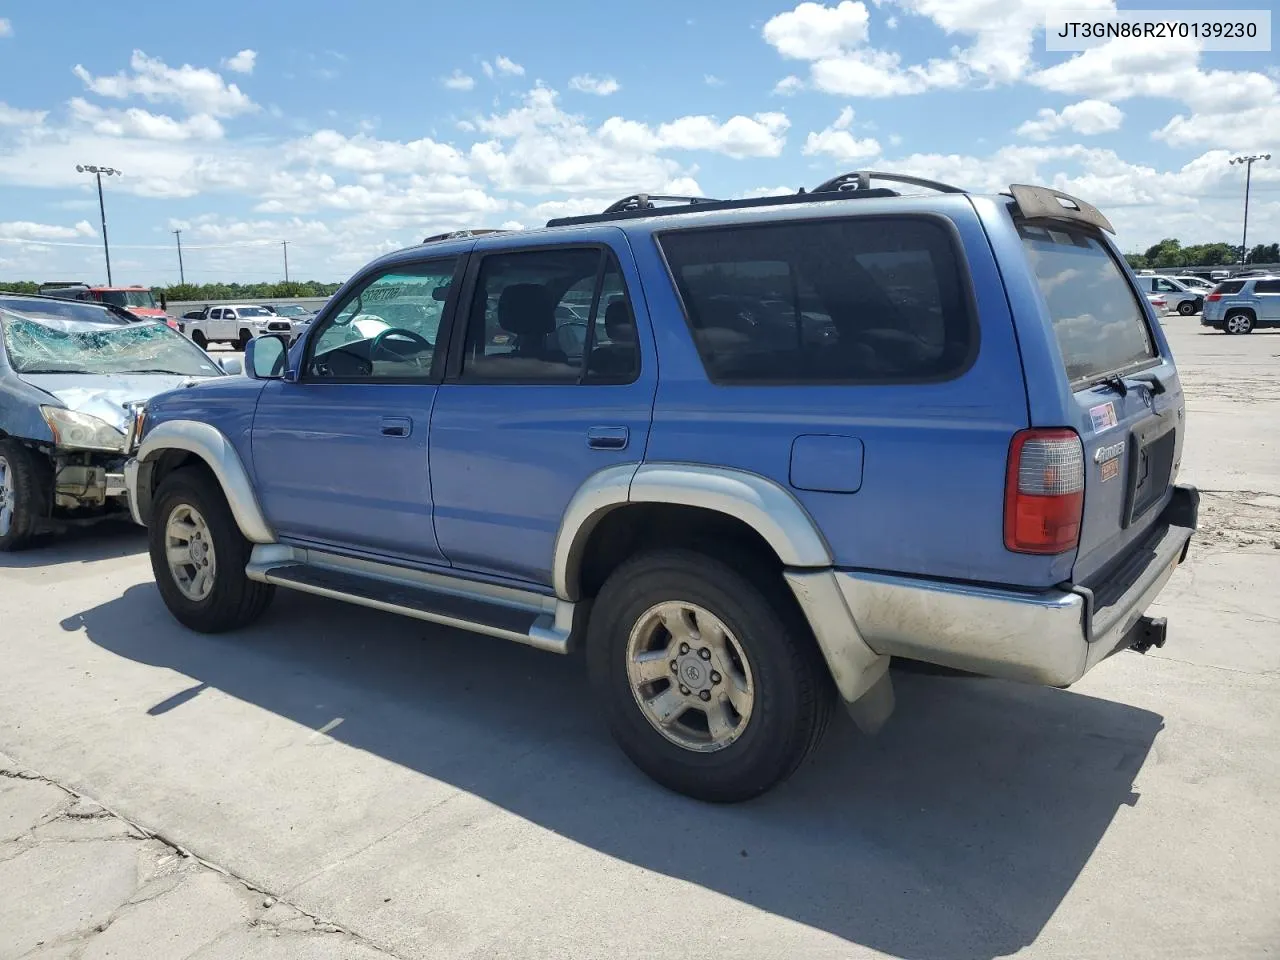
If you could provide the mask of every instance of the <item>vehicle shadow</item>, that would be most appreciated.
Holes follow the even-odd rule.
[[[729,807],[705,805],[665,792],[638,773],[613,746],[586,699],[581,661],[282,590],[265,620],[240,634],[213,637],[190,633],[170,621],[152,586],[147,583],[61,624],[124,658],[177,670],[197,685],[149,709],[162,714],[209,686],[312,728],[335,714],[344,718],[329,736],[459,788],[581,844],[652,871],[687,881],[867,947],[910,960],[1007,956],[1034,941],[1081,871],[1121,805],[1138,803],[1131,785],[1162,725],[1162,717],[1141,709],[1063,691],[986,680],[896,672],[898,712],[878,737],[862,737],[840,711],[819,755],[787,784],[755,802]]]
[[[144,553],[148,549],[145,530],[126,519],[116,520],[112,519],[84,526],[71,526],[59,532],[40,534],[24,549],[14,552],[0,552],[0,569],[26,569],[72,563],[86,563]]]

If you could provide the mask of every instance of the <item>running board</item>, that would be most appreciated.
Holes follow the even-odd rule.
[[[539,593],[279,544],[255,545],[245,574],[251,579],[528,645],[547,651],[568,654],[576,605]]]

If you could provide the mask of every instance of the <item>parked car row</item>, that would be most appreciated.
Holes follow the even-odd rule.
[[[1201,324],[1234,335],[1251,333],[1255,329],[1280,326],[1280,277],[1265,275],[1225,281],[1217,285],[1206,298]]]
[[[246,304],[207,306],[201,310],[186,312],[180,320],[177,328],[202,349],[213,343],[231,344],[242,351],[252,338],[266,333],[286,335],[291,342],[301,335],[316,314],[297,304],[273,305]]]

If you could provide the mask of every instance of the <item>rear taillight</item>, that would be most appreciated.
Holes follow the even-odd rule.
[[[1221,300],[1223,295],[1219,293],[1211,293],[1205,298],[1207,302],[1216,302]]]
[[[1059,554],[1075,548],[1079,539],[1084,493],[1084,458],[1080,439],[1072,429],[1028,429],[1014,434],[1010,450],[1006,486],[1004,525],[1005,547],[1013,552],[1036,554]]]

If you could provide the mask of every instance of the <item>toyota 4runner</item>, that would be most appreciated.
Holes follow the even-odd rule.
[[[697,798],[730,802],[760,794],[790,775],[818,742],[837,698],[864,730],[875,731],[893,710],[890,658],[909,658],[980,674],[1066,688],[1114,652],[1163,645],[1166,625],[1143,614],[1185,555],[1197,520],[1197,492],[1175,484],[1185,431],[1182,388],[1163,332],[1094,206],[1045,187],[1016,186],[994,197],[894,174],[854,173],[792,196],[733,201],[633,196],[596,215],[552,220],[546,229],[444,238],[382,257],[354,275],[294,346],[268,335],[247,344],[248,378],[221,378],[152,399],[126,479],[135,520],[149,526],[151,559],[160,595],[178,621],[197,631],[231,631],[261,616],[279,585],[565,653],[583,646],[598,704],[623,751],[655,780]],[[873,180],[935,191],[905,197]]]

